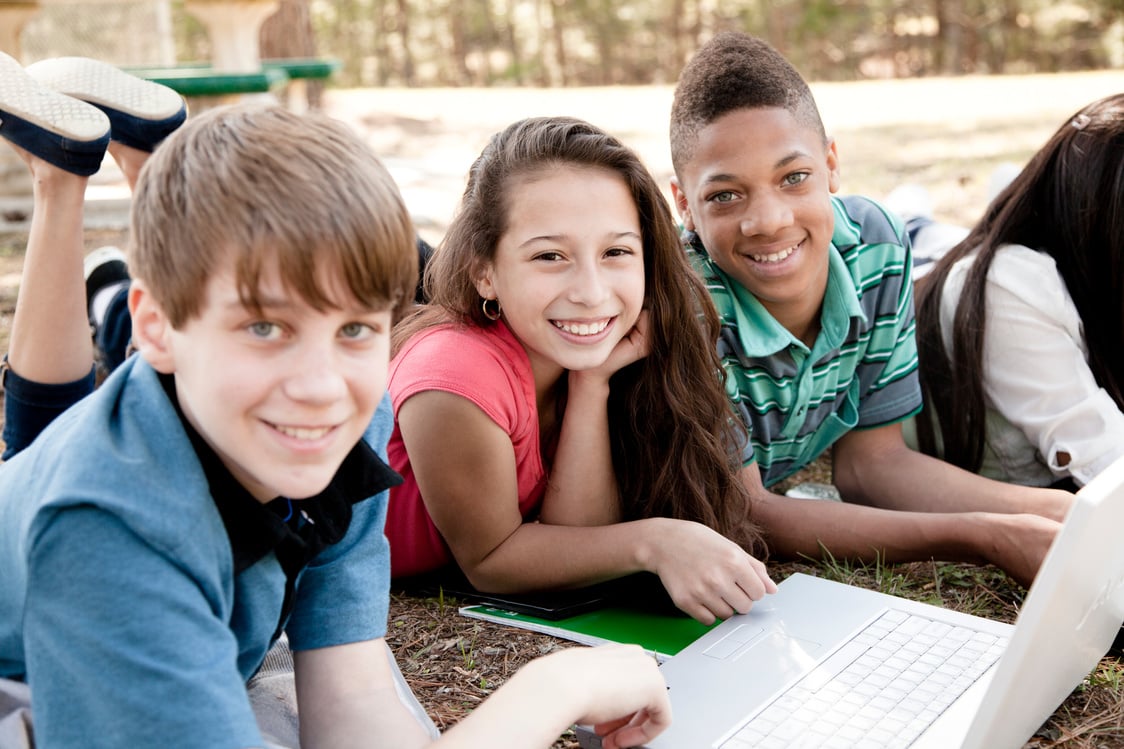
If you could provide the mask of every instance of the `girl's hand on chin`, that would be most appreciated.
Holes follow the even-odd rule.
[[[649,313],[647,309],[643,309],[634,325],[618,342],[606,360],[601,366],[587,370],[571,371],[571,378],[577,375],[580,379],[593,381],[598,379],[606,383],[613,374],[627,366],[646,357],[650,348],[647,333],[649,326]]]

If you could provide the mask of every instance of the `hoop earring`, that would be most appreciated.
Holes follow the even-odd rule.
[[[498,299],[491,299],[485,298],[482,302],[482,312],[485,317],[493,322],[500,319],[502,310]],[[494,303],[494,308],[490,308],[489,303]]]

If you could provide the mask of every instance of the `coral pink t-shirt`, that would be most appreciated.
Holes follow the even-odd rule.
[[[388,382],[396,421],[388,448],[389,465],[403,477],[405,483],[391,490],[385,531],[390,543],[392,577],[410,576],[434,570],[453,561],[453,557],[425,508],[397,423],[398,410],[407,399],[420,392],[438,390],[460,395],[476,405],[510,436],[516,463],[519,511],[526,520],[534,515],[542,503],[547,478],[540,449],[539,427],[532,370],[525,350],[502,321],[488,327],[449,325],[436,326],[414,335],[391,361]],[[449,441],[456,441],[460,435],[448,434]],[[466,474],[464,482],[474,482],[474,477]]]

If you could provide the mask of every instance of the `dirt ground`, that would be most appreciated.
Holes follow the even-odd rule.
[[[1098,97],[1124,90],[1124,71],[1051,76],[939,79],[813,85],[827,128],[837,140],[843,169],[843,192],[882,197],[901,182],[917,181],[930,189],[938,218],[967,225],[981,213],[991,170],[1003,162],[1021,163],[1078,107]],[[470,163],[491,134],[517,118],[545,113],[580,116],[613,132],[638,151],[662,185],[672,176],[665,129],[673,91],[668,87],[553,90],[504,89],[470,90],[332,90],[325,95],[325,110],[356,128],[389,165],[424,237],[438,242],[455,208]],[[460,617],[456,601],[395,594],[391,602],[389,639],[414,690],[441,728],[455,723],[529,659],[569,643]],[[1122,747],[1119,683],[1109,691],[1084,690],[1059,711],[1054,725],[1027,746]],[[26,199],[0,199],[0,349],[4,349],[17,290],[30,206]],[[979,599],[993,601],[988,614],[1010,620],[1018,598],[1000,572],[978,584],[977,572],[939,571],[932,564],[887,571],[881,568],[856,576],[855,583],[883,588],[897,575],[928,597],[934,577],[951,574],[971,579]],[[109,164],[92,186],[88,246],[126,242],[127,193]],[[828,480],[831,466],[822,461],[800,478]],[[773,567],[777,579],[808,565],[788,564]],[[554,747],[576,747],[570,735],[563,735]],[[945,598],[947,605],[974,606],[959,599]]]

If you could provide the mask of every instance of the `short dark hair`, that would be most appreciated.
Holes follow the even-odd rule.
[[[670,141],[673,165],[677,173],[692,156],[700,130],[729,112],[741,109],[782,108],[790,112],[797,121],[819,133],[826,140],[826,133],[811,90],[799,72],[773,47],[764,40],[739,32],[722,32],[704,44],[683,69],[676,87],[670,120]]]

